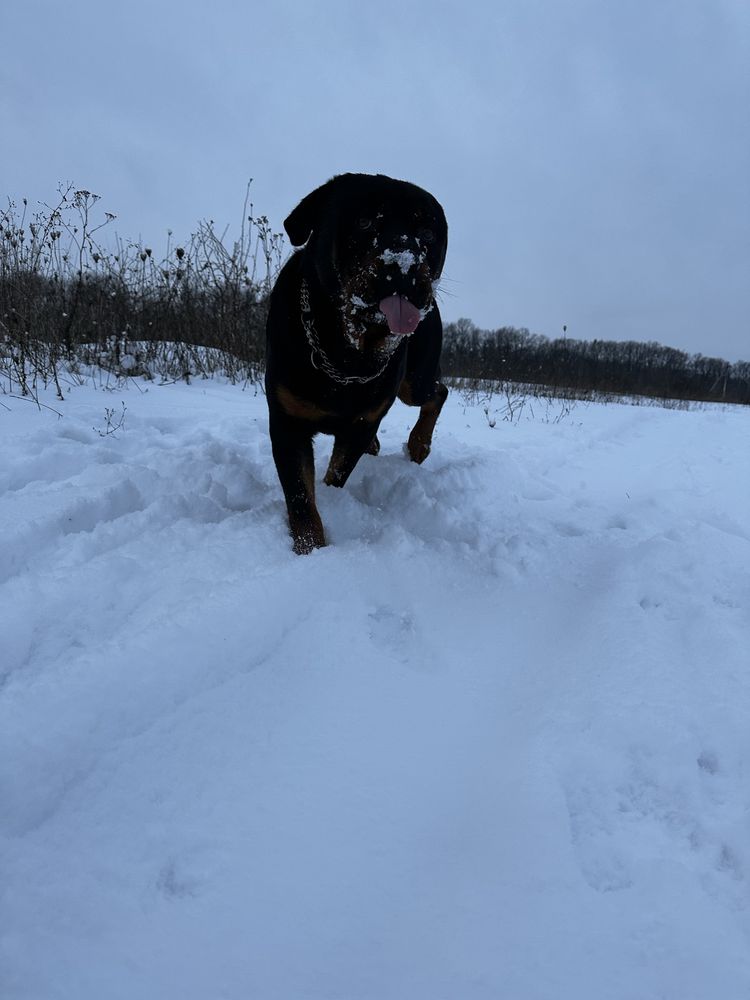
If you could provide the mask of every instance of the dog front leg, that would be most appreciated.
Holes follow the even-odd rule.
[[[272,420],[270,426],[273,457],[286,502],[294,551],[298,554],[306,554],[327,544],[321,519],[315,503],[315,481],[314,458],[312,435],[308,429],[296,427],[287,421]]]
[[[325,484],[339,487],[343,487],[362,455],[366,453],[373,455],[377,455],[379,451],[379,442],[377,438],[377,425],[359,420],[346,434],[336,434],[332,456],[324,480]]]
[[[443,406],[449,394],[447,387],[438,381],[435,386],[432,398],[421,404],[419,417],[408,438],[407,448],[411,461],[420,464],[429,456],[434,429]],[[420,405],[415,400],[410,386],[405,379],[399,390],[399,398],[408,405]]]

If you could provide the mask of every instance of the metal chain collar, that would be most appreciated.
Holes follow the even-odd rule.
[[[345,375],[337,370],[321,347],[313,319],[307,282],[303,278],[300,290],[301,318],[307,341],[311,349],[311,362],[314,368],[321,371],[338,384],[344,385],[368,383],[379,377],[385,370],[393,355],[389,353],[380,369],[369,375]],[[316,354],[318,355],[319,363],[314,359]]]

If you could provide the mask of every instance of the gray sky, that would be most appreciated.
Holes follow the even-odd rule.
[[[654,340],[710,355],[750,359],[750,4],[745,0],[508,0],[482,2],[311,0],[249,2],[146,0],[3,0],[0,9],[0,194],[49,201],[65,180],[99,193],[121,236],[163,245],[167,227],[186,237],[201,217],[239,226],[245,187],[250,176],[256,211],[267,213],[275,228],[303,195],[333,174],[349,170],[384,173],[411,180],[431,190],[446,207],[451,237],[441,307],[445,320],[467,315],[482,327],[525,326],[538,333],[591,338]]]

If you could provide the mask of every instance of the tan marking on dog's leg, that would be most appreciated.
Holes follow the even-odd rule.
[[[290,529],[292,535],[294,552],[298,554],[307,554],[316,548],[326,547],[326,540],[323,525],[315,501],[315,477],[314,464],[310,462],[305,462],[301,470],[302,474],[303,492],[297,499],[300,503],[292,502],[288,508]]]
[[[401,381],[398,391],[398,398],[406,405],[413,406],[414,404],[411,386],[406,378]]]
[[[448,394],[447,388],[439,382],[435,398],[422,406],[420,410],[420,415],[409,436],[407,447],[411,460],[418,464],[422,463],[430,454],[433,433],[438,418]]]
[[[375,427],[362,421],[349,430],[348,434],[336,437],[330,462],[323,481],[328,485],[343,487],[362,455],[372,449],[376,438]]]
[[[307,553],[326,544],[325,535],[321,519],[315,503],[315,475],[312,433],[301,423],[290,424],[289,419],[272,410],[270,417],[270,430],[273,455],[287,507],[289,524],[295,553]]]
[[[387,397],[384,401],[372,409],[364,413],[360,419],[369,424],[378,424],[392,404],[392,399]]]
[[[279,385],[276,391],[277,399],[285,413],[294,418],[306,420],[318,420],[329,415],[327,411],[309,401],[295,395],[283,385]]]
[[[327,470],[324,477],[324,483],[327,485],[333,485],[336,481],[340,474],[340,470],[346,454],[344,447],[339,440],[335,441],[332,453]]]

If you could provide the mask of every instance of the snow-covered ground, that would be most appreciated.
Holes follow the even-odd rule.
[[[57,413],[0,396],[0,890],[0,994],[4,1000],[684,1000],[748,1000],[750,978],[750,411],[578,405],[558,423],[541,406],[511,426],[451,396],[424,467],[406,462],[401,447],[415,412],[397,404],[384,425],[381,456],[363,458],[346,489],[317,488],[331,547],[304,558],[293,556],[271,455],[263,396],[215,381],[108,393],[89,386],[72,389]],[[105,407],[121,415],[125,425],[108,435]],[[318,439],[319,479],[331,441]]]

